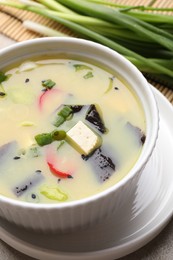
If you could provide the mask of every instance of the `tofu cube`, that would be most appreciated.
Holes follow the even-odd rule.
[[[67,139],[70,144],[71,145],[82,154],[86,155],[90,154],[90,153],[101,145],[101,138],[96,134],[86,125],[81,121],[79,121],[76,125],[69,130],[66,135],[67,137]]]

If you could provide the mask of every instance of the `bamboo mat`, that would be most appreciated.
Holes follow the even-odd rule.
[[[76,36],[70,30],[59,24],[50,20],[35,14],[26,11],[15,9],[8,7],[0,7],[0,33],[5,35],[10,38],[16,41],[16,42],[20,42],[26,40],[35,38],[42,37],[42,35],[30,31],[26,29],[22,26],[23,21],[27,20],[31,20],[40,23],[67,34],[71,36]],[[149,82],[157,88],[162,94],[166,96],[169,101],[173,104],[173,91],[167,88],[163,85],[157,83],[153,81],[149,80]],[[118,4],[127,5],[145,5],[149,4],[152,0],[112,0],[112,2],[114,2]],[[153,6],[158,7],[172,7],[173,9],[173,0],[157,0]]]

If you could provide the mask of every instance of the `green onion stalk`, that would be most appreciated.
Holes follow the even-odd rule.
[[[89,39],[107,46],[123,55],[143,72],[146,72],[157,80],[166,82],[168,87],[173,88],[173,34],[172,32],[173,16],[170,15],[150,13],[145,12],[145,10],[150,10],[165,11],[165,8],[155,8],[150,5],[145,7],[137,6],[138,7],[117,5],[108,1],[102,0],[37,0],[39,1],[26,0],[15,2],[8,0],[0,0],[0,5],[10,6],[16,8],[32,12],[48,18],[69,28],[79,37]],[[61,33],[44,25],[38,24],[31,24],[33,22],[25,21],[23,25],[38,32],[40,27],[40,33],[47,36],[65,36]],[[166,8],[167,11],[173,11],[173,8]]]

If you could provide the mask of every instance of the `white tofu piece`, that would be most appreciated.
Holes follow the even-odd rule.
[[[90,153],[101,145],[101,138],[96,134],[86,125],[81,121],[80,121],[66,133],[67,139],[72,146],[82,154],[86,155],[90,154]]]

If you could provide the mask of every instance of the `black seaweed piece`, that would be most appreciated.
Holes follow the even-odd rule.
[[[37,170],[34,172],[38,173],[41,173],[41,170]]]
[[[106,128],[97,110],[95,105],[93,104],[91,104],[87,112],[85,119],[95,126],[96,129],[102,133],[105,133],[106,132]]]
[[[12,159],[17,160],[18,160],[22,157],[19,156],[16,156]]]
[[[22,195],[23,195],[23,193],[32,187],[36,185],[41,182],[44,178],[44,177],[40,172],[36,171],[35,172],[32,176],[31,176],[26,179],[26,180],[21,183],[16,185],[13,189],[14,194],[18,197]]]
[[[69,105],[69,106],[72,110],[73,114],[74,113],[80,112],[83,107],[83,105]]]
[[[0,96],[3,97],[6,95],[4,92],[0,92]]]
[[[29,78],[26,78],[25,81],[25,83],[28,83],[30,81]]]
[[[134,133],[138,139],[139,143],[139,144],[143,145],[145,143],[146,137],[146,136],[142,130],[138,127],[133,125],[129,122],[126,123],[128,124],[126,124],[129,129],[134,132]]]
[[[116,167],[111,158],[104,153],[103,153],[101,148],[97,148],[92,154],[88,156],[82,155],[82,159],[90,162],[97,176],[98,180],[102,183],[109,179],[115,172],[116,171]]]
[[[142,146],[145,142],[146,138],[145,134],[143,134],[140,140],[141,140]]]

